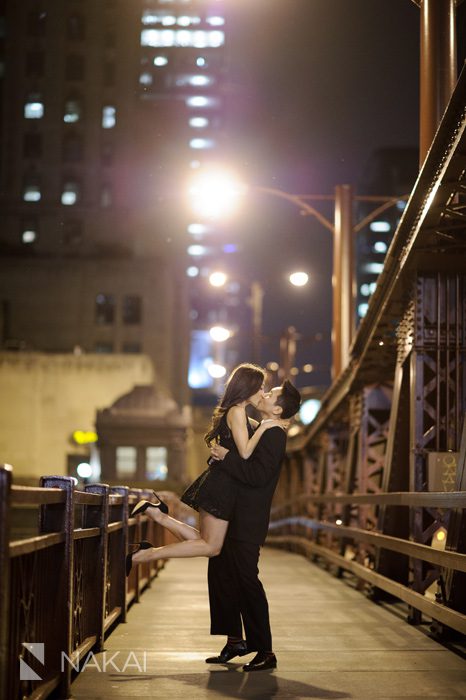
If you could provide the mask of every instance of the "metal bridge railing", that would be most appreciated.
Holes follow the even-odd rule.
[[[131,602],[139,600],[144,589],[149,586],[164,565],[164,561],[149,563],[133,568],[129,577],[125,577],[125,559],[128,543],[146,539],[159,546],[172,541],[172,535],[146,516],[128,517],[128,513],[136,502],[142,498],[151,499],[151,492],[121,486],[113,487],[103,484],[87,485],[83,491],[76,490],[73,477],[41,476],[40,487],[25,487],[12,485],[12,468],[4,465],[0,467],[0,698],[7,700],[46,697],[57,688],[61,697],[69,697],[72,677],[89,653],[102,650],[105,636],[112,626],[126,620],[126,613]],[[175,495],[165,492],[164,497],[176,518],[180,501]],[[44,656],[37,652],[36,644],[43,645]]]
[[[369,585],[374,596],[393,596],[409,604],[409,622],[421,623],[423,613],[433,619],[436,633],[466,632],[466,206],[466,71],[464,67],[388,251],[383,270],[351,348],[349,364],[324,395],[321,409],[312,424],[290,440],[288,456],[277,491],[269,542],[298,548],[335,566],[338,574],[348,570],[358,577],[361,589]]]

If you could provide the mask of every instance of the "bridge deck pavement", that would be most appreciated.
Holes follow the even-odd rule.
[[[371,602],[348,584],[335,578],[300,556],[283,551],[265,548],[261,556],[261,576],[269,597],[274,645],[279,667],[273,672],[243,673],[239,662],[220,667],[205,664],[204,658],[223,647],[223,637],[210,637],[206,577],[207,561],[203,559],[171,560],[138,604],[131,606],[126,624],[119,625],[106,641],[106,660],[118,651],[115,661],[118,670],[110,666],[102,673],[93,662],[81,673],[72,686],[73,697],[89,700],[132,698],[196,699],[237,698],[264,700],[271,698],[350,698],[354,700],[379,700],[440,698],[444,700],[466,697],[466,661],[427,636],[426,632],[411,626],[393,612]],[[140,673],[135,665],[121,672],[131,650],[141,667],[146,651],[146,669]],[[104,656],[98,653],[95,659],[102,669]]]

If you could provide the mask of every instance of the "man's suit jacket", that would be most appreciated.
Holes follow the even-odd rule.
[[[249,459],[245,460],[235,451],[229,451],[224,459],[214,468],[220,468],[226,471],[235,480],[237,488],[237,500],[233,516],[229,521],[228,537],[233,539],[240,540],[262,545],[267,535],[272,500],[279,477],[286,446],[286,434],[279,426],[267,430],[261,438],[255,450]]]

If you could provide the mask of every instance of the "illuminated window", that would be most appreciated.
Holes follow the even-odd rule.
[[[370,273],[376,274],[380,274],[382,272],[383,268],[383,263],[370,262],[363,265],[363,267],[364,271]]]
[[[358,313],[360,317],[364,317],[366,315],[368,308],[368,304],[366,303],[362,303],[358,305]]]
[[[113,294],[100,293],[96,296],[95,317],[96,324],[101,325],[110,325],[114,323],[115,315],[115,298]]]
[[[373,248],[375,252],[379,253],[383,253],[383,254],[387,252],[387,243],[386,243],[382,241],[377,241],[376,243],[375,241]]]
[[[187,268],[186,272],[187,276],[193,278],[198,276],[199,274],[199,268],[195,266],[191,266]]]
[[[207,23],[211,25],[212,26],[222,26],[225,24],[225,20],[223,17],[219,16],[211,16],[207,18]]]
[[[141,45],[155,47],[177,47],[214,48],[224,45],[224,32],[217,30],[195,30],[181,29],[177,30],[171,29],[143,29],[141,32]]]
[[[82,116],[82,104],[80,99],[76,98],[70,98],[65,101],[64,116],[63,118],[65,123],[74,123],[80,120]]]
[[[40,94],[35,93],[30,95],[26,102],[24,106],[24,117],[27,119],[39,119],[43,118],[44,114],[44,104],[42,98]]]
[[[189,144],[191,148],[196,149],[209,149],[215,147],[215,141],[212,139],[196,138],[190,140]]]
[[[21,242],[25,245],[30,245],[37,241],[38,237],[38,228],[37,221],[33,220],[27,220],[22,223],[21,228]]]
[[[146,447],[146,462],[145,475],[147,480],[166,480],[168,471],[167,464],[167,449],[164,447]]]
[[[218,107],[220,103],[220,99],[213,97],[209,97],[205,96],[195,95],[196,96],[191,96],[186,99],[186,104],[188,107],[201,108],[209,108]]]
[[[209,124],[209,120],[205,117],[193,117],[189,119],[189,126],[193,127],[194,128],[204,128],[208,126]]]
[[[371,294],[370,285],[366,283],[365,283],[360,286],[360,291],[363,296],[368,296]]]
[[[75,181],[68,181],[64,183],[61,196],[61,203],[66,206],[71,206],[75,205],[78,200],[80,196],[80,189],[79,184]]]
[[[196,65],[199,67],[205,67],[207,64],[207,62],[205,57],[204,57],[201,56],[196,58]]]
[[[370,230],[374,232],[380,233],[389,232],[391,228],[390,223],[386,221],[374,221],[370,223]]]
[[[137,295],[128,295],[123,298],[123,307],[122,311],[123,315],[123,323],[126,325],[137,325],[141,323],[142,319],[142,298]]]
[[[117,478],[125,478],[133,476],[136,474],[137,462],[137,451],[136,447],[126,446],[118,446],[116,449],[116,468]]]
[[[140,74],[139,80],[140,84],[145,85],[151,85],[153,81],[152,75],[147,72],[143,72],[145,73]]]
[[[154,57],[153,62],[154,66],[158,67],[162,67],[167,65],[168,63],[168,58],[165,56],[159,55]]]
[[[109,105],[103,107],[102,114],[102,127],[106,129],[114,128],[116,124],[116,107]]]
[[[195,244],[193,245],[188,246],[187,251],[188,255],[193,256],[195,257],[200,256],[207,254],[208,250],[205,246]]]
[[[39,202],[41,199],[41,192],[39,184],[34,182],[26,183],[23,189],[23,201],[28,202]]]
[[[178,87],[184,87],[188,86],[195,87],[208,87],[214,84],[215,80],[213,77],[205,75],[196,75],[184,74],[176,77],[175,84]]]
[[[203,234],[207,233],[209,229],[208,228],[205,224],[196,223],[192,223],[188,225],[188,232],[192,235],[196,235]]]

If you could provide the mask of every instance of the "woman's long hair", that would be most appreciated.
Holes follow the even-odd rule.
[[[240,403],[246,400],[256,393],[261,387],[265,378],[265,370],[253,364],[247,363],[243,363],[234,369],[227,382],[224,393],[214,411],[210,430],[203,436],[208,446],[219,434],[221,419],[231,407]]]

